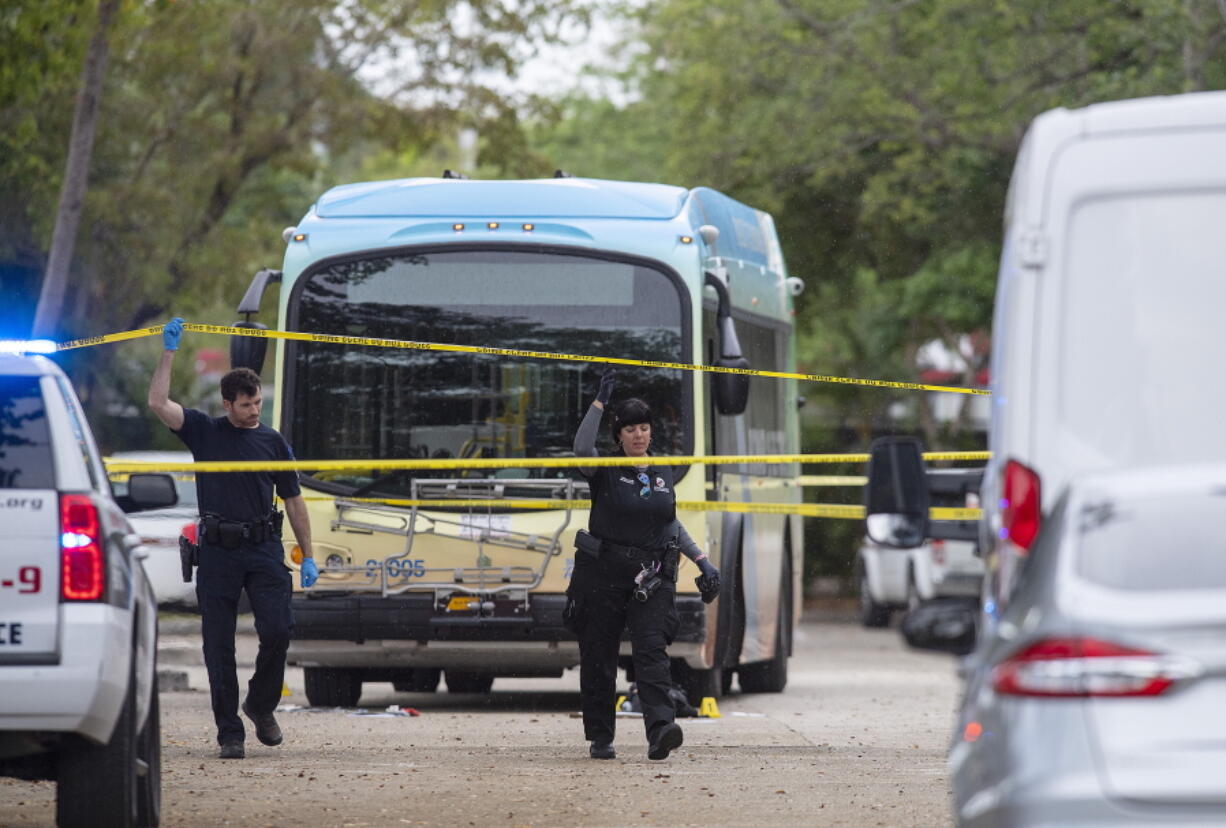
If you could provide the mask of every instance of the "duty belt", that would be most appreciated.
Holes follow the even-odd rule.
[[[658,560],[662,558],[666,550],[650,550],[637,547],[616,544],[606,540],[601,542],[601,553],[612,553],[633,561],[643,561]]]
[[[273,516],[250,521],[233,521],[214,514],[206,514],[201,518],[199,535],[206,543],[221,545],[226,548],[233,549],[246,543],[259,544],[269,540],[279,539],[283,516],[280,512],[275,512]]]

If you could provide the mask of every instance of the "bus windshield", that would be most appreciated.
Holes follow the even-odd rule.
[[[289,328],[308,332],[674,362],[689,362],[685,322],[688,311],[678,283],[662,271],[637,263],[573,254],[485,248],[397,253],[329,263],[302,276],[290,300]],[[287,424],[297,457],[313,459],[491,458],[570,456],[576,428],[595,395],[601,366],[590,363],[294,341],[287,349]],[[681,370],[621,367],[614,401],[631,395],[645,399],[657,414],[652,450],[656,454],[684,454],[693,446],[687,416],[689,405]],[[368,471],[315,473],[306,482],[334,492],[407,496],[411,478],[486,476],[486,471],[414,471],[400,474]],[[493,476],[512,478],[577,476],[575,469],[498,469]],[[604,454],[613,449],[606,426],[597,445]]]

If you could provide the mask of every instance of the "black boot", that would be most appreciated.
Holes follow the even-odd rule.
[[[590,747],[590,757],[593,759],[610,760],[615,758],[616,754],[612,742],[592,741]]]
[[[683,742],[683,733],[680,726],[674,722],[660,726],[650,741],[648,755],[649,760],[662,760],[667,758],[671,751],[681,746]]]
[[[257,738],[263,745],[274,746],[281,744],[283,740],[282,733],[273,714],[255,714],[249,707],[246,699],[241,706],[242,712],[250,718],[255,725]]]

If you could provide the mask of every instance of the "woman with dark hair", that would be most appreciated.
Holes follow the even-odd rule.
[[[579,531],[566,611],[567,623],[578,636],[581,657],[580,674],[584,728],[593,759],[614,759],[615,703],[618,652],[623,631],[629,626],[635,675],[649,744],[648,759],[662,760],[683,743],[682,729],[675,723],[673,702],[668,692],[672,684],[667,649],[680,625],[674,602],[679,554],[684,554],[700,567],[704,601],[714,600],[719,590],[719,573],[676,519],[673,467],[651,465],[649,451],[652,433],[652,411],[644,401],[630,397],[614,407],[610,428],[615,442],[628,460],[627,465],[580,468],[590,485],[592,503],[588,532]],[[608,369],[601,377],[599,393],[583,419],[574,441],[575,456],[596,456],[596,435],[614,386],[614,370]]]

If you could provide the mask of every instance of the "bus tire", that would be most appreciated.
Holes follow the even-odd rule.
[[[792,586],[790,558],[785,560],[779,608],[778,625],[774,653],[771,660],[743,665],[738,672],[741,690],[748,693],[779,693],[785,689],[788,678],[788,655],[791,649],[792,627]]]
[[[360,674],[357,670],[319,667],[303,667],[305,691],[309,704],[314,707],[356,707],[361,697],[362,683]]]
[[[672,674],[674,683],[684,691],[689,702],[699,708],[704,698],[721,698],[723,694],[723,669],[719,667],[708,669],[694,669],[681,659],[672,660]]]
[[[490,693],[494,679],[493,675],[466,671],[445,670],[447,690],[452,693]]]
[[[392,681],[393,688],[398,692],[423,693],[433,693],[437,691],[440,681],[442,671],[438,668],[415,668],[402,672],[400,676]]]

